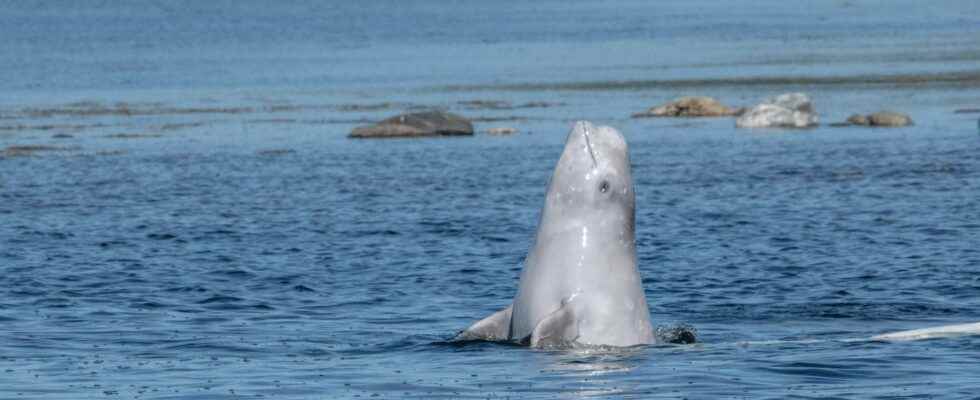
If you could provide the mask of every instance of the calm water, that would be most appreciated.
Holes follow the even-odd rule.
[[[417,1],[358,4],[146,2],[86,7],[62,2],[0,3],[0,74],[0,199],[0,399],[129,398],[156,399],[317,398],[976,398],[980,380],[980,337],[896,343],[853,340],[895,330],[980,321],[980,114],[953,111],[980,106],[980,5],[974,2],[854,1],[813,4],[678,2],[506,3]],[[637,197],[638,257],[655,325],[692,324],[701,343],[601,351],[540,351],[493,343],[448,344],[455,332],[509,303],[536,224],[548,179],[572,121],[581,117],[616,126],[630,142]],[[627,115],[682,94],[711,94],[730,104],[749,105],[767,96],[797,90],[810,93],[823,123],[841,121],[851,113],[890,108],[911,113],[916,126],[894,129],[735,130],[733,120],[631,120]],[[353,126],[410,109],[445,108],[476,119],[477,130],[510,125],[522,133],[508,137],[359,141],[344,137]],[[474,100],[506,101],[519,106],[487,109],[462,102]],[[26,145],[50,146],[24,155],[8,149]],[[545,108],[518,107],[530,101],[549,102]]]

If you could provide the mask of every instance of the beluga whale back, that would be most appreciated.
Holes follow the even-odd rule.
[[[564,149],[551,178],[533,245],[525,260],[516,295],[511,305],[476,323],[456,336],[460,340],[512,341],[536,347],[590,345],[628,346],[652,343],[655,339],[647,304],[636,262],[635,235],[635,201],[627,145],[622,135],[611,127],[594,125],[586,121],[578,121],[568,135]]]

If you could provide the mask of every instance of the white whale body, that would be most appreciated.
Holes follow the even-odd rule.
[[[895,332],[873,336],[870,340],[883,341],[909,341],[939,338],[975,335],[980,335],[980,322],[962,324],[941,326],[919,329]]]
[[[526,257],[516,295],[511,305],[472,325],[456,337],[461,340],[487,340],[520,342],[535,347],[590,345],[629,346],[655,342],[647,303],[636,263],[634,196],[627,145],[622,135],[613,128],[581,121],[576,123],[567,138],[564,149],[551,178],[533,246]]]
[[[768,345],[775,345],[792,343],[799,344],[806,344],[832,342],[850,343],[861,342],[904,342],[935,339],[955,338],[959,337],[980,335],[980,322],[937,326],[925,328],[892,332],[866,337],[823,340],[817,339],[789,340],[743,341],[736,343],[741,346]]]

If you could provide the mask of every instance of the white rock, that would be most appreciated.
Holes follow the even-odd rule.
[[[814,126],[818,123],[818,116],[814,111],[809,97],[802,93],[788,93],[771,98],[747,111],[736,120],[736,126],[740,128],[764,128],[775,127],[804,128]]]

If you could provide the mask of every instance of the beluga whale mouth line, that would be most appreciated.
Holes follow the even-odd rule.
[[[591,143],[590,134],[590,130],[591,126],[586,124],[583,128],[583,136],[590,156],[593,163],[593,168],[596,168],[598,165],[593,148]]]
[[[626,140],[615,128],[594,125],[586,120],[573,125],[549,183],[533,245],[525,260],[515,297],[509,306],[477,322],[456,336],[456,340],[484,340],[513,342],[538,347],[611,346],[621,347],[654,343],[656,338],[636,261],[635,238],[635,197]]]

